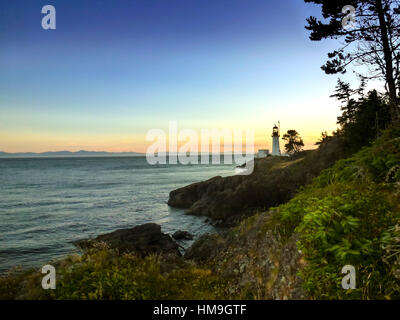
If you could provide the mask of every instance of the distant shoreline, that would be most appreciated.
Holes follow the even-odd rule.
[[[61,156],[63,155],[57,156],[39,156],[41,155],[23,156],[14,155],[6,156],[0,156],[0,160],[3,159],[65,159],[86,158],[135,158],[133,157],[141,158],[146,156],[145,154],[141,154],[139,155],[91,155],[93,156],[87,155],[69,155]]]
[[[39,158],[94,158],[117,157],[146,157],[146,153],[128,152],[122,152],[86,151],[82,150],[77,152],[65,151],[46,152],[40,153],[29,152],[9,153],[0,151],[0,159],[4,159]],[[174,157],[184,155],[189,157],[189,154],[172,153],[168,153],[164,156],[170,157]],[[226,155],[223,153],[209,153],[207,154],[209,157],[218,156],[223,157]],[[198,157],[203,156],[203,153],[198,153]],[[238,153],[232,153],[231,156],[234,156]],[[155,156],[159,156],[156,153]]]
[[[0,159],[21,158],[68,158],[89,157],[142,157],[146,155],[142,153],[130,152],[108,152],[98,151],[100,152],[92,151],[86,151],[82,150],[76,152],[66,151],[46,152],[40,153],[28,152],[18,153],[14,153],[0,152]]]

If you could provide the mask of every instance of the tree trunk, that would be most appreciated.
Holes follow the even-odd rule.
[[[376,0],[376,8],[379,20],[379,24],[381,35],[382,42],[384,53],[386,80],[388,87],[390,102],[390,107],[391,117],[393,124],[398,125],[400,121],[396,85],[393,75],[393,63],[392,52],[389,43],[388,35],[387,24],[385,17],[384,10],[382,4],[382,0]]]

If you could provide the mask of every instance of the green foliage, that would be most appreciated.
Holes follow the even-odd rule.
[[[9,300],[13,299],[18,296],[19,289],[20,285],[25,279],[28,273],[23,271],[23,270],[17,268],[9,271],[8,274],[0,276],[0,300]]]
[[[364,147],[360,152],[349,158],[340,160],[331,168],[324,170],[319,177],[315,178],[315,186],[320,187],[326,186],[335,182],[366,181],[372,181],[379,183],[383,182],[390,169],[399,164],[400,164],[400,139],[385,134],[378,142],[371,147]]]
[[[218,299],[227,298],[225,294],[225,284],[215,275],[210,270],[186,264],[176,267],[180,263],[163,260],[160,256],[149,256],[144,258],[131,254],[120,255],[116,251],[104,248],[90,250],[73,263],[63,261],[56,266],[57,274],[57,284],[55,290],[43,290],[40,285],[41,275],[38,271],[23,275],[11,274],[3,278],[1,283],[0,299],[64,299],[95,300],[131,300],[158,299],[162,300],[171,299]],[[36,280],[27,287],[26,282],[32,282],[31,278]],[[175,267],[169,268],[170,262]],[[171,269],[166,272],[162,269]],[[36,291],[40,292],[39,296]],[[20,290],[23,294],[19,294]]]
[[[138,300],[147,299],[214,299],[221,298],[223,291],[223,284],[210,270],[187,266],[167,272],[162,272],[162,259],[157,256],[152,256],[141,258],[131,254],[126,254],[121,256],[110,250],[105,249],[88,253],[82,257],[82,262],[71,270],[65,269],[61,271],[61,279],[57,284],[57,288],[53,293],[53,298],[58,299],[130,299]]]
[[[377,186],[371,185],[365,189],[356,190],[356,186],[343,186],[343,193],[339,196],[327,196],[320,200],[315,199],[314,203],[306,208],[306,213],[301,223],[295,230],[302,235],[298,246],[303,252],[308,263],[307,268],[301,273],[306,282],[305,288],[318,298],[355,298],[359,299],[382,298],[388,295],[387,289],[391,290],[398,285],[397,280],[388,278],[389,271],[382,261],[383,249],[381,238],[382,233],[400,218],[400,213],[385,198],[385,192],[380,190]],[[349,263],[357,268],[357,289],[348,292],[342,289],[340,284],[343,276],[340,272],[341,268]],[[391,296],[396,298],[400,297],[400,291],[396,290]],[[381,286],[386,283],[385,287]]]
[[[296,197],[286,204],[272,210],[275,222],[281,235],[287,238],[296,231],[300,236],[298,246],[304,255],[307,263],[300,273],[305,288],[311,298],[322,299],[400,299],[400,228],[392,227],[399,224],[400,216],[400,199],[397,185],[384,182],[390,169],[400,164],[400,139],[393,137],[393,130],[391,134],[387,133],[371,147],[365,148],[350,158],[338,161],[334,167],[326,170],[310,185],[304,188]],[[342,267],[349,264],[354,265],[357,273],[357,287],[353,290],[344,290],[341,285],[342,276],[341,271]]]

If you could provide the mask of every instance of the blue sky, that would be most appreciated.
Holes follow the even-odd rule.
[[[0,150],[12,152],[25,151],[71,150],[146,151],[145,134],[152,128],[167,128],[169,121],[177,121],[181,128],[255,128],[258,147],[270,147],[270,130],[276,121],[281,120],[282,130],[297,129],[310,146],[323,130],[334,130],[339,107],[330,97],[338,77],[325,75],[319,67],[326,61],[326,53],[337,46],[333,42],[311,42],[304,27],[308,15],[319,15],[319,7],[296,0],[92,0],[73,1],[67,0],[26,1],[14,0],[0,3]],[[57,26],[56,30],[42,30],[41,25],[41,7],[47,4],[55,5]]]

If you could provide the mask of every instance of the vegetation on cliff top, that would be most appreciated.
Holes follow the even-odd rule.
[[[344,298],[369,299],[400,298],[400,282],[398,277],[400,257],[400,251],[395,248],[400,244],[398,228],[400,221],[400,131],[389,131],[371,147],[366,147],[352,157],[341,160],[332,168],[326,170],[310,185],[306,187],[290,202],[271,211],[282,237],[289,238],[294,232],[299,234],[298,247],[302,252],[307,263],[300,273],[304,286],[310,297],[319,298],[340,299]],[[343,290],[341,284],[342,277],[341,268],[346,265],[353,265],[357,272],[357,289],[348,291]]]

